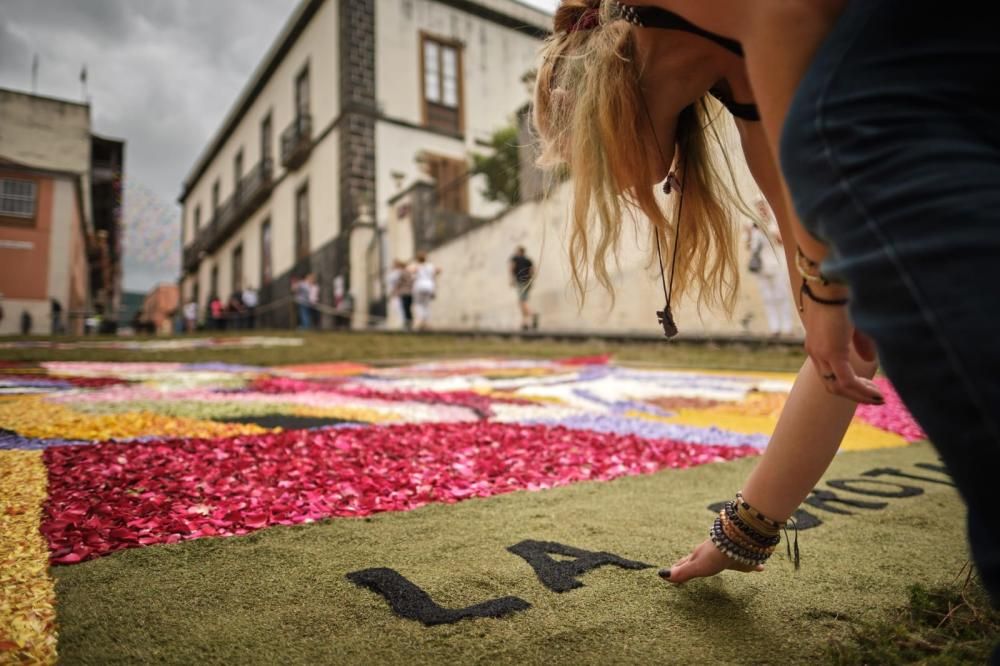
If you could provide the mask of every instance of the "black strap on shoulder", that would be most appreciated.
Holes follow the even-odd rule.
[[[758,122],[761,120],[757,106],[752,103],[743,103],[735,102],[731,96],[716,88],[712,88],[709,92],[725,106],[733,116],[739,119],[752,122]]]
[[[684,18],[668,10],[652,6],[629,6],[629,10],[638,20],[637,24],[643,27],[678,30],[697,35],[710,40],[738,56],[743,57],[744,53],[741,44],[737,41],[700,28]]]

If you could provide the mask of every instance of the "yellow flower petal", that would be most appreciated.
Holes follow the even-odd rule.
[[[48,548],[39,530],[42,506],[47,494],[47,475],[40,451],[0,450],[0,663],[27,663],[50,664],[57,662],[53,581],[48,574]]]

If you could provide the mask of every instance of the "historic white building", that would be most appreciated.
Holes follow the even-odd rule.
[[[504,208],[481,197],[482,184],[467,176],[469,158],[496,129],[509,124],[530,95],[521,78],[533,67],[539,45],[552,23],[549,15],[512,0],[302,0],[183,183],[183,251],[182,300],[196,299],[202,312],[213,293],[224,299],[247,284],[261,291],[260,321],[266,325],[288,325],[291,311],[286,305],[292,278],[311,272],[317,276],[323,303],[332,304],[335,279],[339,277],[357,302],[355,325],[380,319],[386,301],[380,291],[387,258],[386,218],[394,209],[388,202],[416,182],[431,182],[435,207],[449,218],[434,236],[496,216]]]
[[[213,293],[225,300],[247,284],[260,290],[259,325],[284,327],[292,324],[291,281],[308,273],[316,274],[322,305],[334,306],[338,293],[353,297],[353,326],[400,326],[399,312],[387,303],[384,284],[392,259],[408,260],[421,249],[443,270],[432,309],[435,328],[508,330],[520,326],[516,294],[509,284],[508,261],[515,246],[524,245],[538,270],[531,297],[545,330],[657,333],[655,311],[664,305],[659,277],[648,264],[648,248],[626,237],[614,279],[617,295],[613,310],[608,295],[595,288],[581,311],[569,284],[565,234],[570,188],[564,185],[543,196],[542,177],[533,166],[533,143],[524,114],[531,93],[524,77],[534,69],[539,47],[551,25],[551,16],[513,0],[302,0],[183,184],[181,200],[184,210],[182,300],[197,299],[202,314]],[[515,124],[520,128],[519,201],[512,206],[485,200],[483,176],[470,177],[470,153],[490,153],[487,141],[496,130]],[[675,305],[684,335],[766,334],[768,328],[756,281],[747,273],[734,317],[698,310],[692,301]],[[746,202],[759,198],[732,130],[727,148]]]

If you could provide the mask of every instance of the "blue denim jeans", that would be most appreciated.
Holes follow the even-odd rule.
[[[307,330],[312,328],[312,309],[308,303],[298,302],[297,304],[298,324],[298,328],[301,329]]]
[[[1000,65],[1000,21],[980,3],[958,0],[943,4],[926,0],[852,0],[814,58],[795,96],[783,131],[780,160],[798,212],[806,227],[832,249],[823,269],[850,285],[850,311],[856,326],[876,340],[882,367],[937,448],[967,504],[969,537],[975,562],[995,604],[1000,602],[1000,429]]]

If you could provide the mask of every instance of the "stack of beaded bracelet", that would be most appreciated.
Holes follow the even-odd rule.
[[[751,566],[761,565],[770,558],[780,540],[780,532],[785,525],[768,518],[750,506],[739,491],[735,499],[726,503],[715,520],[709,535],[713,543],[723,554],[736,561]],[[799,560],[796,556],[796,567]]]

